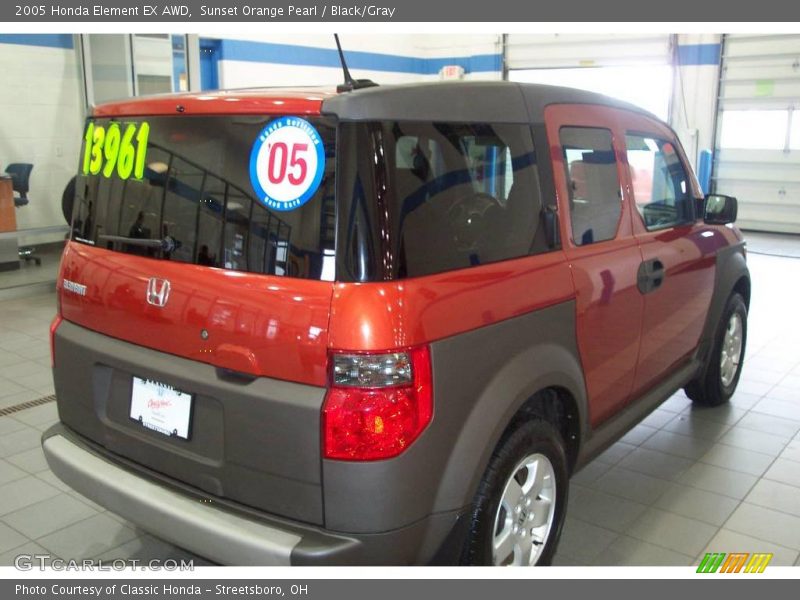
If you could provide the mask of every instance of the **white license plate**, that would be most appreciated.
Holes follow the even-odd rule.
[[[189,439],[192,408],[192,395],[178,390],[170,386],[156,381],[133,377],[133,381],[130,411],[130,418],[137,422],[144,427],[167,436]]]

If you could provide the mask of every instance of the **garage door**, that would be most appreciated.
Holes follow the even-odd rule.
[[[800,104],[800,35],[726,35],[724,39],[713,180],[716,191],[735,196],[739,199],[739,224],[743,229],[800,234],[800,114],[796,114]]]
[[[663,118],[667,119],[672,86],[671,53],[671,36],[664,34],[598,34],[594,35],[580,34],[565,35],[557,34],[508,34],[506,41],[506,64],[509,80],[576,87],[605,94],[639,105]]]

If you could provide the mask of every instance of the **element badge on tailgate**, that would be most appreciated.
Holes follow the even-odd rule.
[[[65,279],[63,281],[63,289],[81,296],[86,296],[87,286]]]

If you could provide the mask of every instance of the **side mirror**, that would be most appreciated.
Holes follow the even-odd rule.
[[[711,194],[706,196],[705,201],[704,219],[705,223],[721,225],[732,223],[736,221],[738,210],[737,198],[718,194]]]

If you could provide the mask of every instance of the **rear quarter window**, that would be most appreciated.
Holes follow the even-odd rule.
[[[404,122],[383,121],[366,123],[343,123],[341,129],[340,160],[349,166],[341,174],[339,192],[342,202],[339,236],[342,244],[339,272],[355,281],[364,281],[422,276],[515,258],[547,250],[544,228],[540,226],[542,208],[535,151],[529,126],[520,124]]]

